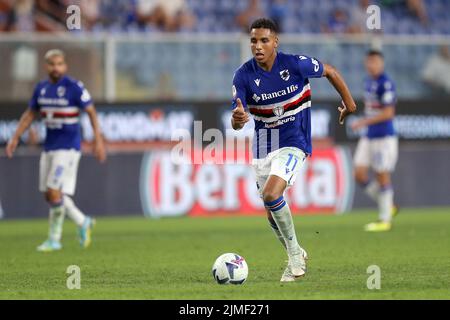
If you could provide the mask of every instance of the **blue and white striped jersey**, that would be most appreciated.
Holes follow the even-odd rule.
[[[48,151],[64,149],[71,149],[80,150],[81,141],[80,112],[93,103],[90,94],[81,82],[64,75],[57,83],[53,83],[48,80],[41,81],[36,86],[32,97],[29,103],[29,108],[40,113],[46,125],[46,137],[44,145],[44,149]]]
[[[236,71],[233,81],[233,95],[232,108],[236,108],[236,101],[239,97],[245,109],[252,114],[255,124],[255,134],[253,140],[253,158],[263,158],[269,153],[283,147],[296,147],[308,154],[312,154],[311,135],[311,90],[308,78],[317,78],[323,75],[323,64],[315,58],[302,55],[294,55],[278,52],[273,66],[270,71],[266,71],[259,67],[255,59],[251,59],[245,63]]]

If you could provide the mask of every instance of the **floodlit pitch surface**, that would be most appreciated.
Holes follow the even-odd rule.
[[[17,221],[0,221],[0,299],[260,299],[450,299],[450,208],[403,210],[396,219],[393,230],[385,233],[365,233],[362,225],[375,219],[373,211],[355,212],[342,216],[295,216],[295,222],[300,241],[309,253],[310,258],[306,277],[294,283],[280,284],[279,280],[285,266],[286,256],[264,217],[186,218],[151,220],[142,217],[126,218],[99,218],[93,237],[93,245],[86,250],[80,248],[76,240],[76,228],[72,222],[66,221],[62,251],[51,253],[37,253],[34,248],[44,240],[47,230],[47,220]],[[246,258],[249,266],[248,282],[240,286],[222,286],[215,283],[211,274],[211,267],[216,257],[225,252],[237,252]],[[79,265],[81,273],[81,288],[68,290],[66,269],[71,265]],[[372,265],[380,266],[381,273],[381,289],[367,289],[367,268]]]

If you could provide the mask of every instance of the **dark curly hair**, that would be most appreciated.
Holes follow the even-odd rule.
[[[268,29],[277,34],[279,29],[276,23],[272,20],[268,18],[259,18],[252,23],[250,27],[250,31],[253,29],[258,29],[262,28],[264,29]]]

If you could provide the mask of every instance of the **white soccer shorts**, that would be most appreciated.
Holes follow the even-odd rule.
[[[257,187],[262,197],[262,191],[267,180],[270,175],[274,175],[279,177],[286,181],[288,186],[289,187],[293,185],[300,169],[306,158],[306,154],[300,149],[293,147],[283,147],[268,154],[265,158],[252,160],[252,164],[256,177]]]
[[[79,151],[73,149],[69,150],[59,150],[44,152],[42,152],[40,160],[40,168],[39,189],[41,192],[45,192],[49,189],[61,190],[65,194],[72,196],[75,192],[77,177],[78,166],[81,155]]]
[[[395,136],[387,136],[387,137],[368,139],[366,136],[359,139],[355,152],[354,159],[354,164],[355,166],[372,168],[376,173],[385,172],[393,172],[395,168],[398,157],[398,138]]]

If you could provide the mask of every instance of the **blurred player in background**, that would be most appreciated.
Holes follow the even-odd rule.
[[[66,76],[67,66],[64,53],[60,50],[54,49],[47,52],[45,56],[48,79],[42,81],[37,84],[29,104],[29,108],[23,113],[15,133],[7,145],[6,150],[7,156],[11,158],[19,142],[20,136],[25,132],[40,113],[44,120],[47,128],[44,150],[41,155],[40,162],[40,175],[39,188],[41,192],[45,192],[45,197],[50,207],[48,239],[36,249],[40,251],[54,251],[62,248],[61,241],[63,222],[66,213],[78,226],[81,247],[88,247],[91,241],[91,232],[94,222],[92,218],[83,214],[75,205],[71,197],[75,191],[78,166],[81,155],[80,149],[81,143],[81,131],[79,116],[81,111],[86,111],[89,116],[93,128],[95,139],[94,152],[99,161],[103,162],[106,158],[105,150],[95,109],[90,95],[81,82]]]
[[[365,117],[352,123],[351,128],[356,131],[367,127],[367,132],[365,136],[361,137],[357,145],[354,158],[355,172],[355,177],[357,181],[364,189],[367,195],[378,204],[379,212],[379,221],[365,225],[365,230],[373,232],[390,230],[392,217],[398,212],[398,208],[394,206],[391,176],[396,164],[398,155],[398,140],[394,127],[393,121],[395,113],[396,95],[395,86],[384,70],[384,58],[382,52],[372,50],[367,53],[365,64],[369,77],[365,82]],[[369,176],[369,169],[373,169],[377,178],[371,181]]]
[[[295,281],[296,278],[305,275],[307,253],[298,243],[289,206],[284,199],[284,191],[293,184],[301,166],[307,157],[312,154],[311,137],[311,92],[308,78],[326,77],[342,97],[342,107],[338,108],[340,115],[339,120],[342,125],[346,116],[356,110],[356,105],[346,84],[335,68],[308,56],[287,54],[277,51],[278,44],[277,27],[272,20],[263,18],[253,22],[250,31],[251,47],[253,58],[241,66],[236,72],[233,80],[232,127],[236,130],[241,129],[249,119],[248,110],[255,120],[255,133],[253,141],[253,159],[252,164],[256,174],[257,185],[265,205],[270,225],[285,248],[289,257],[288,264],[280,281],[284,282]]]

